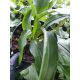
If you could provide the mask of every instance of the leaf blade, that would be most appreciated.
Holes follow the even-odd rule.
[[[43,27],[47,27],[46,28],[52,25],[53,24],[58,22],[66,18],[68,16],[61,14],[55,14],[57,15],[53,15],[48,18],[44,24]]]
[[[44,35],[44,44],[43,57],[41,67],[39,78],[38,80],[51,80],[52,76],[54,76],[57,68],[57,63],[58,55],[58,51],[57,48],[58,50],[57,45],[57,41],[55,37],[53,32],[51,31],[52,32],[48,32],[44,30],[43,29]],[[53,43],[53,44],[52,45],[52,43]]]
[[[26,38],[32,33],[30,32],[23,31],[20,37],[19,42],[19,49],[20,53],[18,63],[20,64],[22,60],[24,48],[27,43],[27,42]]]
[[[42,45],[42,44],[38,42],[35,40],[36,41],[32,41],[30,45],[30,51],[33,56],[34,56],[35,60],[35,65],[38,73],[39,73],[41,65],[42,57],[41,58],[42,53],[42,49],[41,51],[40,46],[43,46]],[[41,45],[40,45],[40,44],[41,44]]]
[[[36,7],[38,13],[39,13],[47,9],[49,5],[49,1],[51,0],[34,0],[34,3]]]
[[[29,8],[28,8],[26,13],[25,13],[24,17],[22,21],[22,26],[23,30],[25,30],[30,27],[30,19],[31,11],[33,11]]]

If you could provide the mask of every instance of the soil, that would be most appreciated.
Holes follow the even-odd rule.
[[[14,54],[13,55],[17,53],[18,51],[19,53],[19,47],[18,43],[21,33],[23,30],[22,29],[22,25],[20,24],[14,31],[12,36],[11,43],[11,47],[10,52],[14,51],[13,52]],[[24,49],[24,51],[23,55],[24,53],[23,57],[23,61],[31,63],[34,62],[34,58],[31,54],[29,50],[29,47],[30,41],[28,41],[28,45],[27,43]]]

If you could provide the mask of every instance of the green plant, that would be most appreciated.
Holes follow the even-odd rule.
[[[31,53],[34,57],[35,61],[30,67],[24,70],[20,73],[25,79],[30,80],[55,80],[55,76],[58,69],[60,75],[58,76],[64,79],[60,79],[62,80],[69,80],[69,65],[70,67],[69,60],[69,48],[60,42],[60,40],[62,37],[64,42],[66,37],[67,40],[70,37],[66,36],[70,33],[67,31],[63,31],[62,26],[68,24],[69,24],[69,15],[65,14],[55,14],[56,11],[54,10],[50,10],[53,6],[55,2],[58,2],[60,4],[59,0],[58,1],[56,0],[21,0],[15,1],[17,0],[12,0],[17,6],[17,7],[12,9],[12,13],[15,15],[19,14],[19,16],[17,18],[18,25],[21,21],[22,25],[22,27],[23,31],[19,39],[19,49],[20,53],[19,60],[19,64],[21,63],[23,56],[24,47],[28,44],[28,41],[30,41],[30,45],[29,49]],[[16,17],[10,19],[12,20],[10,21],[14,21]],[[27,1],[27,3],[25,6],[24,1]],[[32,20],[34,20],[33,25],[31,23]],[[69,28],[69,26],[65,28]],[[40,23],[43,22],[44,24]],[[23,9],[22,7],[23,5]],[[65,35],[62,35],[63,34]]]

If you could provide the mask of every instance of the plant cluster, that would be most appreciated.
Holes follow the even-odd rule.
[[[12,4],[10,8],[10,21],[11,41],[12,41],[12,38],[15,42],[15,40],[18,42],[17,45],[15,45],[18,50],[19,50],[20,54],[18,62],[20,66],[22,59],[23,61],[24,55],[25,46],[28,46],[27,50],[26,48],[27,53],[25,54],[28,54],[32,55],[30,58],[29,61],[31,61],[32,65],[24,70],[20,72],[20,73],[16,79],[17,80],[70,80],[70,46],[69,42],[70,36],[70,14],[63,14],[56,11],[59,8],[63,7],[62,5],[68,6],[70,3],[70,1],[69,0],[11,0],[11,4]],[[19,28],[18,34],[20,34],[19,37],[15,38],[14,33],[17,28]],[[28,59],[29,55],[26,56],[28,62]],[[11,46],[13,46],[12,43],[12,42],[11,42]],[[20,79],[17,78],[21,77],[20,78]],[[15,35],[17,34],[16,32]],[[34,60],[32,57],[33,56]],[[66,1],[66,3],[64,2]],[[20,29],[21,27],[21,31]]]

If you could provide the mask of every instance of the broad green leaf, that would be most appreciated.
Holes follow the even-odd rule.
[[[36,7],[38,13],[39,13],[47,9],[48,9],[49,5],[49,1],[51,0],[33,0]]]
[[[35,65],[38,73],[39,73],[41,65],[42,57],[41,59],[42,51],[40,48],[40,46],[44,47],[42,46],[44,45],[40,45],[40,42],[38,42],[35,40],[36,41],[32,41],[30,45],[30,51],[33,56],[34,56],[35,60]]]
[[[66,78],[66,80],[70,80],[70,66],[64,66],[66,65],[63,66],[64,70],[63,71],[65,72],[63,72]]]
[[[20,72],[20,74],[25,78],[23,79],[33,80],[37,80],[38,79],[38,75],[36,71],[35,65],[33,63],[31,66],[27,68]]]
[[[35,64],[32,64],[29,68],[29,75],[28,80],[38,80],[38,74],[36,70]]]
[[[62,42],[58,42],[58,52],[59,56],[58,65],[58,69],[60,72],[61,73],[62,72],[66,78],[66,80],[70,80],[70,52],[67,45],[67,47],[65,47],[65,45],[66,43],[63,44]],[[61,43],[62,43],[62,44],[61,45]]]
[[[62,62],[62,65],[68,65],[69,66],[70,61],[69,63],[70,59],[70,53],[65,46],[63,46],[60,44],[58,44],[58,48],[59,58],[61,60],[58,60]]]
[[[70,80],[70,66],[66,66],[61,64],[62,63],[58,63],[58,69],[60,73],[60,76],[62,73],[62,77],[63,79],[61,80]],[[65,77],[64,78],[64,76],[65,76]]]
[[[24,79],[28,79],[27,78],[29,74],[29,67],[25,69],[20,72],[21,76],[25,77],[24,78]]]
[[[23,30],[27,30],[25,29],[30,28],[30,20],[31,10],[32,9],[28,8],[26,13],[25,13],[24,17],[22,21],[22,26]]]
[[[44,42],[43,55],[41,67],[40,72],[39,79],[37,80],[51,80],[52,78],[53,76],[54,78],[57,68],[58,54],[57,40],[53,31],[51,31],[49,32],[44,29],[43,28],[44,36]]]
[[[22,60],[23,56],[23,54],[24,48],[27,43],[27,37],[32,33],[30,32],[26,31],[28,32],[24,31],[23,31],[20,37],[19,42],[19,52],[20,50],[19,62],[18,63],[20,64]]]
[[[25,78],[23,79],[30,80],[38,80],[38,74],[36,70],[35,64],[32,64],[31,66],[20,72],[20,74]]]
[[[55,23],[57,23],[62,20],[66,18],[68,16],[61,14],[55,14],[57,15],[53,15],[48,18],[45,22],[43,26],[44,27],[46,28],[54,24]]]

